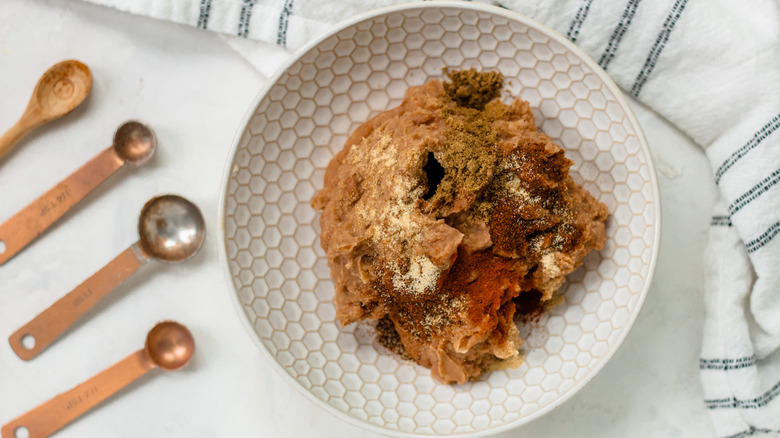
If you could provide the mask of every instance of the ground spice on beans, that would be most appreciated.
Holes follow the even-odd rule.
[[[443,284],[443,290],[458,290],[469,296],[468,319],[474,323],[480,323],[488,315],[495,315],[499,307],[507,301],[518,295],[521,289],[520,285],[524,272],[521,272],[518,260],[493,255],[489,249],[475,252],[470,254],[465,250],[461,248],[458,253],[458,261],[450,270]]]
[[[476,109],[481,111],[487,103],[499,96],[500,91],[503,85],[503,75],[499,72],[478,72],[474,67],[467,70],[451,71],[446,71],[446,75],[451,80],[442,84],[447,95],[460,106]]]

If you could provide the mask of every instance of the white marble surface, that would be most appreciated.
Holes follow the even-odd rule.
[[[95,81],[88,101],[70,115],[31,134],[0,163],[0,222],[6,219],[111,143],[114,129],[126,119],[137,118],[153,126],[161,143],[155,159],[144,168],[123,170],[108,181],[41,238],[0,269],[0,425],[7,422],[58,393],[63,392],[143,346],[146,333],[160,319],[175,319],[191,327],[198,349],[190,367],[176,373],[153,371],[56,435],[62,437],[251,437],[360,437],[372,435],[326,414],[281,380],[244,331],[231,302],[216,249],[218,192],[223,165],[240,120],[265,80],[215,34],[126,14],[72,0],[52,2],[20,0],[0,1],[0,130],[8,128],[22,112],[39,75],[61,59],[78,58],[91,67]],[[701,402],[697,367],[703,317],[702,263],[708,220],[716,191],[708,164],[701,150],[649,110],[633,104],[656,158],[663,203],[663,232],[658,267],[648,298],[633,330],[611,362],[584,389],[544,418],[498,436],[613,437],[693,437],[714,435]],[[208,237],[200,255],[181,265],[152,264],[125,283],[42,355],[27,363],[15,357],[5,338],[136,240],[137,211],[149,197],[166,192],[179,193],[197,203],[206,215]]]

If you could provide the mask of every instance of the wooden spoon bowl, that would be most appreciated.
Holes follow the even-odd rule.
[[[67,60],[54,65],[45,73],[37,84],[30,102],[38,112],[43,123],[66,114],[74,109],[81,103],[91,90],[92,78],[89,68],[81,62],[74,60]]]
[[[27,133],[43,124],[67,114],[78,106],[90,92],[92,83],[92,76],[88,66],[76,60],[65,60],[51,67],[39,80],[35,88],[25,111],[17,123],[8,130],[0,139],[0,158],[4,155]]]

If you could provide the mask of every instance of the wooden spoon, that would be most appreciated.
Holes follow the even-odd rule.
[[[74,60],[67,60],[59,63],[50,68],[39,80],[35,88],[25,111],[17,123],[8,130],[0,139],[0,159],[4,156],[20,139],[32,130],[43,124],[67,114],[75,108],[84,100],[91,90],[92,78],[89,68],[81,62]]]

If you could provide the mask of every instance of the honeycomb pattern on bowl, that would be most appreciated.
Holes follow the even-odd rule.
[[[224,252],[239,306],[259,344],[310,398],[348,420],[385,433],[466,434],[504,428],[529,421],[570,396],[601,367],[623,339],[638,312],[651,276],[658,204],[657,188],[648,148],[629,110],[615,95],[617,89],[560,38],[518,16],[478,7],[439,7],[422,4],[364,19],[332,34],[299,57],[266,89],[239,138],[229,169],[223,202]],[[352,130],[373,115],[399,104],[407,87],[442,77],[442,67],[460,68],[473,66],[481,70],[498,69],[507,77],[506,100],[515,95],[531,103],[539,128],[566,149],[575,179],[608,206],[610,213],[604,250],[587,256],[583,266],[567,279],[564,302],[533,327],[523,326],[525,362],[519,369],[491,372],[478,382],[453,387],[437,383],[424,368],[402,361],[374,343],[371,328],[355,325],[341,328],[335,318],[332,284],[323,251],[319,246],[319,217],[308,202],[322,186],[325,167]]]

